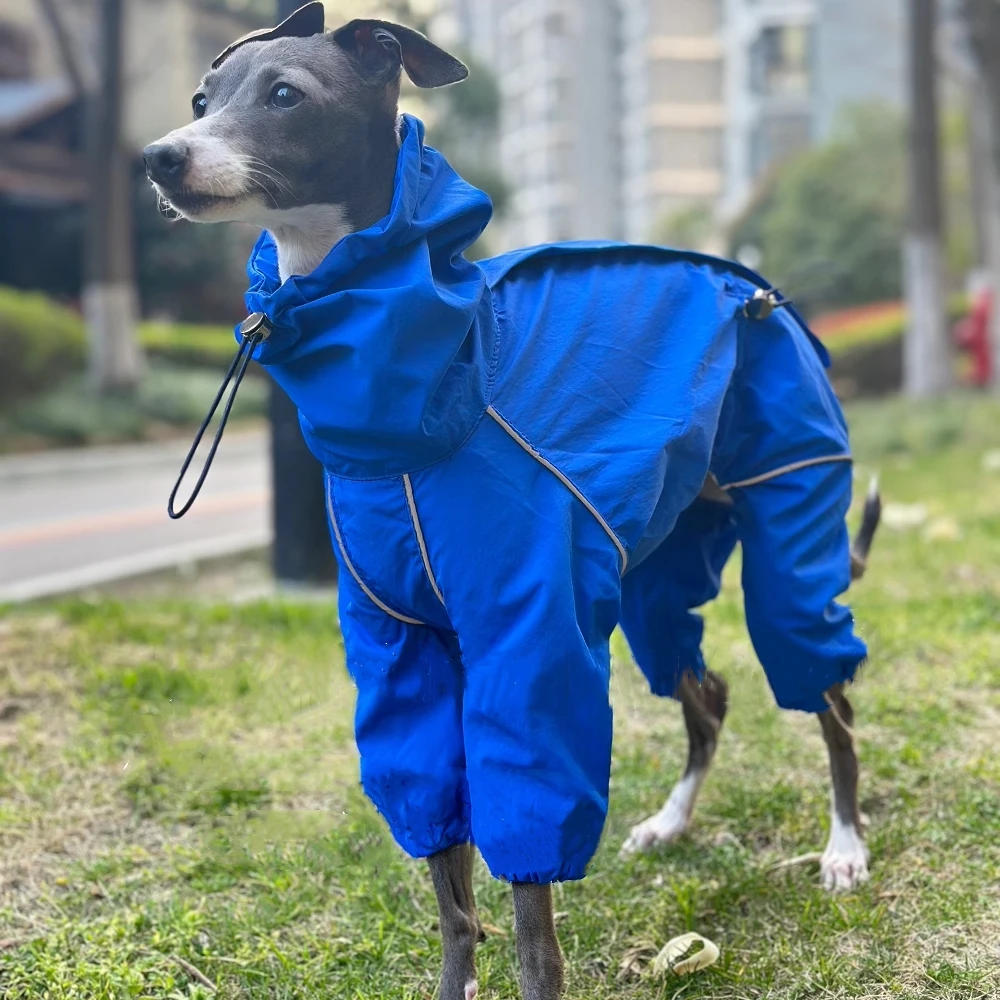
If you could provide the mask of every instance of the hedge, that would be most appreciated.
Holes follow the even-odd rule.
[[[5,361],[0,367],[0,409],[6,409],[59,383],[69,375],[83,371],[86,364],[86,338],[82,319],[76,312],[56,304],[39,294],[0,287],[0,356]],[[906,317],[903,303],[881,303],[817,317],[811,324],[834,358],[834,373],[856,381],[869,382],[863,370],[876,358],[891,358],[900,352]],[[147,355],[185,367],[225,369],[236,348],[231,327],[148,322],[140,323],[139,336]],[[967,296],[958,294],[948,302],[951,322],[967,312]],[[890,391],[898,386],[882,386],[882,381],[895,379],[893,362],[886,366],[880,362],[873,367],[887,371],[869,391]]]
[[[68,376],[82,372],[86,368],[87,344],[83,320],[78,313],[54,302],[43,295],[0,286],[0,379],[0,409],[7,409],[25,399],[34,397],[61,382]],[[225,369],[235,352],[235,341],[231,327],[143,322],[139,327],[140,340],[149,357],[163,359],[180,366]]]
[[[82,322],[75,313],[55,305],[43,295],[0,287],[0,358],[0,407],[6,407],[34,395],[84,367],[86,360],[86,340]]]
[[[902,337],[906,326],[906,306],[900,302],[884,302],[844,310],[819,316],[810,322],[811,328],[824,343],[832,356],[860,346],[871,346]],[[969,303],[968,296],[962,292],[948,298],[949,325],[955,322],[968,313]]]

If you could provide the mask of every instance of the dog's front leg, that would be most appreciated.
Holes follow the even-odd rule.
[[[830,838],[821,860],[821,875],[824,887],[830,890],[849,890],[868,879],[868,853],[862,836],[858,798],[858,762],[854,746],[852,727],[854,719],[853,709],[843,692],[842,686],[838,685],[826,692],[830,708],[818,716],[828,749],[832,782],[832,814]]]
[[[440,1000],[474,1000],[478,992],[474,956],[476,945],[484,938],[476,909],[472,885],[473,847],[464,843],[429,857],[428,861],[437,898],[443,949],[443,965],[440,995]]]
[[[513,889],[516,941],[523,1000],[559,1000],[563,985],[563,960],[556,933],[551,888],[548,884],[514,883]]]

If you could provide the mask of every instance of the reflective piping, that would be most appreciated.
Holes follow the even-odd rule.
[[[381,610],[392,617],[404,623],[414,625],[426,625],[422,621],[403,615],[395,611],[378,598],[365,583],[358,574],[347,552],[335,514],[332,496],[332,486],[328,481],[327,492],[327,508],[336,541],[344,564],[356,582],[368,598]]]
[[[628,562],[627,550],[616,534],[598,510],[564,474],[553,464],[546,459],[525,440],[491,405],[487,409],[487,414],[524,450],[559,479],[568,490],[576,497],[598,522],[618,550],[621,560],[621,574],[624,575]]]
[[[825,456],[803,460],[786,465],[772,471],[746,479],[719,486],[723,491],[755,485],[801,469],[822,464],[840,462],[851,462],[853,457],[849,454]]]
[[[429,556],[415,502],[411,480],[409,474],[404,474],[402,478],[409,510],[426,575],[434,593],[443,607],[445,602],[436,580],[429,560]]]

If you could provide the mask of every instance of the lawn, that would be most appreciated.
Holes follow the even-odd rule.
[[[440,953],[433,896],[425,868],[402,857],[358,789],[350,723],[352,697],[333,607],[323,603],[219,603],[218,590],[185,583],[182,591],[65,602],[6,612],[0,622],[0,994],[7,998],[433,998]],[[616,851],[631,824],[658,807],[683,764],[687,744],[677,706],[650,698],[619,647],[613,681],[617,728],[611,817],[589,879],[556,889],[570,998],[675,998],[997,997],[1000,989],[1000,401],[957,399],[939,408],[868,404],[850,410],[861,479],[878,470],[886,500],[894,506],[853,604],[872,657],[854,694],[873,880],[859,891],[833,898],[819,889],[816,865],[775,866],[823,846],[828,823],[826,762],[817,724],[808,717],[776,711],[745,634],[735,565],[730,567],[723,596],[708,610],[707,653],[732,687],[732,709],[690,835],[657,855],[621,861]],[[512,918],[507,891],[479,868],[476,889],[490,936],[478,955],[482,998],[516,997]],[[683,979],[635,974],[667,939],[690,929],[701,932],[722,948],[717,966]]]

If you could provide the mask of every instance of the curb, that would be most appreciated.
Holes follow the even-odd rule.
[[[116,582],[200,561],[213,560],[266,548],[271,542],[270,530],[255,530],[156,549],[91,564],[84,567],[27,579],[0,588],[0,604],[13,604],[71,593],[90,587]]]
[[[25,480],[58,477],[74,474],[93,475],[125,468],[169,466],[179,468],[191,443],[185,439],[176,441],[62,449],[0,457],[0,484]],[[226,456],[239,457],[258,455],[267,456],[269,446],[267,433],[247,431],[225,436]]]

